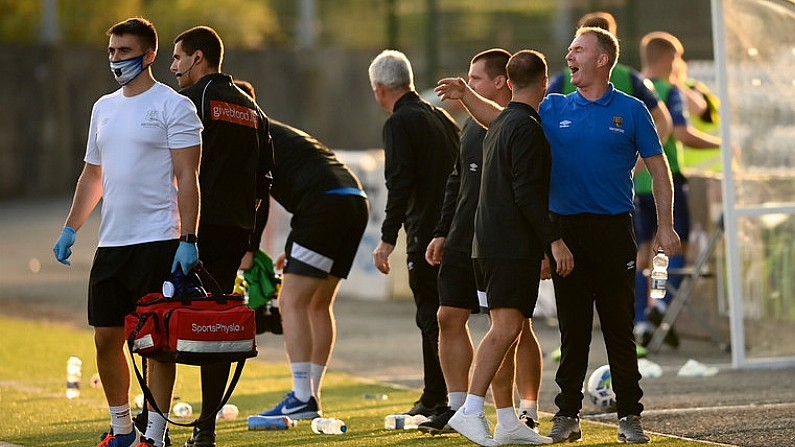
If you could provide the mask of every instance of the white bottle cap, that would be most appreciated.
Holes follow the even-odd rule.
[[[166,297],[170,298],[174,296],[175,289],[174,288],[174,284],[169,281],[164,281],[162,288],[162,293],[164,297]]]

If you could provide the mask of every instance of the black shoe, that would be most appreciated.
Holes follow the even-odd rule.
[[[537,433],[539,432],[539,425],[538,421],[529,416],[526,411],[522,411],[518,419],[526,425],[532,430]]]
[[[657,307],[651,307],[647,312],[647,319],[656,326],[659,326],[662,322],[664,316]],[[673,326],[672,326],[666,335],[664,339],[664,343],[674,348],[678,348],[680,344],[680,340],[678,335]]]
[[[443,407],[438,407],[437,413],[431,416],[427,421],[423,422],[418,425],[418,431],[432,435],[452,433],[456,433],[456,431],[449,426],[448,422],[455,413],[448,405]]]
[[[207,429],[203,429],[199,427],[194,427],[193,433],[188,439],[185,444],[185,447],[216,447],[215,438],[215,434],[213,430]]]
[[[135,427],[143,434],[145,433],[147,428],[148,422],[148,411],[143,411],[135,416],[133,420]],[[164,447],[170,447],[172,444],[168,426],[165,430],[164,441]]]
[[[418,400],[412,408],[404,413],[411,416],[422,415],[426,417],[430,417],[434,415],[438,412],[440,408],[446,406],[444,403],[431,406],[427,406],[421,401],[423,400]]]
[[[645,331],[641,334],[640,338],[639,343],[643,348],[648,347],[648,346],[650,342],[653,337],[653,332],[651,331]]]

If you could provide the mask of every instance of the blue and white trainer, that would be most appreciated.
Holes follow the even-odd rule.
[[[296,398],[294,392],[290,390],[279,404],[268,410],[259,414],[262,416],[287,416],[294,420],[306,420],[320,417],[321,413],[320,407],[314,395],[306,402],[301,401]]]
[[[137,446],[141,435],[137,428],[134,427],[131,433],[124,435],[116,435],[112,433],[112,430],[108,433],[103,434],[100,442],[97,447],[132,447]]]

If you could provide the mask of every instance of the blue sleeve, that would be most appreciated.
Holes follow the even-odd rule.
[[[666,104],[672,118],[673,126],[687,125],[688,121],[687,112],[684,105],[684,101],[682,93],[677,86],[672,86],[667,99]]]
[[[646,106],[649,111],[653,110],[658,107],[657,104],[659,99],[656,93],[647,86],[640,74],[635,71],[631,71],[630,76],[631,76],[634,96],[642,101]]]
[[[559,72],[550,79],[547,90],[546,94],[555,93],[561,93],[563,86],[563,73]]]
[[[636,148],[642,157],[648,157],[664,153],[663,149],[651,116],[650,112],[638,104],[634,107],[635,125],[635,140]]]

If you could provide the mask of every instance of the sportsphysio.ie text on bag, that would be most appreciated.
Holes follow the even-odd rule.
[[[214,279],[199,266],[184,276],[179,269],[172,276],[172,280],[165,283],[163,292],[147,294],[139,300],[133,313],[125,318],[125,330],[130,351],[163,362],[172,362],[193,365],[240,361],[257,355],[255,338],[256,326],[254,311],[244,303],[243,297],[238,294],[223,294]],[[212,293],[206,292],[199,274],[216,288]]]

